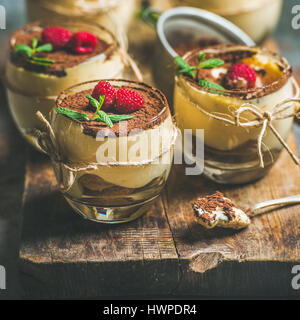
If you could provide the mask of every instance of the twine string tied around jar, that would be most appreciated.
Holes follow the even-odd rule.
[[[138,163],[130,162],[112,162],[100,163],[102,162],[87,164],[82,163],[80,166],[73,167],[69,166],[62,158],[59,153],[59,147],[58,147],[55,134],[49,122],[39,110],[36,114],[38,118],[46,129],[44,132],[39,130],[35,129],[34,134],[41,149],[50,157],[52,161],[59,169],[58,174],[60,175],[60,179],[56,179],[59,181],[59,186],[60,190],[64,193],[68,192],[71,188],[75,180],[77,173],[89,170],[96,170],[102,165],[112,165],[116,164],[121,165],[135,165]],[[155,161],[161,157],[162,155],[171,150],[171,147],[175,145],[178,134],[178,129],[174,127],[170,143],[154,158],[143,160],[145,161],[139,161],[138,165],[146,165]],[[64,173],[66,173],[66,179],[63,178],[65,177]]]
[[[257,151],[261,168],[265,167],[262,148],[263,143],[262,141],[268,127],[272,131],[280,143],[287,151],[297,166],[300,166],[300,160],[288,145],[275,128],[272,122],[278,120],[282,120],[294,117],[300,118],[300,90],[294,78],[293,82],[296,92],[293,98],[287,99],[277,104],[272,111],[264,111],[254,104],[250,103],[245,103],[236,110],[233,116],[233,120],[228,119],[228,114],[216,114],[207,111],[202,107],[191,101],[199,111],[209,117],[233,126],[247,128],[262,127],[257,138]],[[257,118],[253,120],[248,120],[244,118],[242,123],[242,115],[246,112],[251,113]],[[291,103],[296,104],[292,109]]]
[[[73,184],[75,179],[74,174],[78,172],[89,170],[94,170],[98,168],[98,166],[94,164],[87,165],[82,167],[74,168],[71,167],[65,163],[58,152],[58,146],[57,148],[56,138],[52,128],[50,124],[39,110],[36,114],[39,119],[43,124],[46,130],[45,132],[36,129],[34,134],[38,141],[39,146],[47,153],[52,160],[59,168],[59,173],[62,179],[58,179],[59,181],[59,189],[63,192],[67,192],[71,188]],[[64,181],[63,177],[65,171],[67,174],[66,181],[65,185],[62,181]],[[63,169],[67,169],[64,171]]]

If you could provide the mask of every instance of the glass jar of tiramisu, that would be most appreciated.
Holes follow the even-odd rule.
[[[160,91],[142,83],[119,80],[106,80],[83,83],[72,87],[59,95],[55,108],[52,113],[51,126],[53,131],[50,135],[52,140],[52,147],[44,147],[52,160],[57,179],[64,196],[72,207],[85,218],[98,222],[109,223],[121,223],[131,221],[142,215],[160,193],[168,177],[173,158],[173,148],[177,132],[172,119],[166,98]]]
[[[131,19],[136,9],[137,0],[26,0],[27,8],[28,21],[34,21],[42,19],[57,18],[57,17],[70,19],[79,18],[88,21],[101,24],[101,25],[114,32],[127,30]]]
[[[111,78],[117,78],[122,77],[125,65],[124,58],[113,35],[106,29],[96,24],[72,20],[55,19],[29,24],[15,32],[10,39],[10,52],[6,65],[5,79],[9,104],[12,114],[17,126],[25,138],[32,144],[37,147],[33,132],[42,128],[35,114],[39,109],[47,118],[49,112],[54,105],[57,95],[64,89],[81,81],[87,81],[92,79]]]
[[[189,6],[196,7],[213,12],[224,17],[232,22],[248,33],[251,38],[258,43],[264,40],[273,30],[276,26],[279,20],[282,8],[282,0],[204,0],[172,0],[175,5],[182,6]]]
[[[229,183],[233,184],[250,182],[265,175],[277,159],[291,130],[296,104],[288,99],[299,98],[299,91],[292,74],[292,68],[287,61],[276,54],[260,48],[235,45],[222,45],[208,48],[202,51],[195,50],[188,53],[178,61],[180,66],[175,80],[174,103],[175,114],[178,126],[181,130],[192,129],[195,136],[197,129],[204,129],[205,159],[204,173],[210,178],[220,183]],[[286,104],[281,105],[285,100]]]

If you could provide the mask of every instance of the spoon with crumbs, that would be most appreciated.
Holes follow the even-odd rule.
[[[236,229],[236,230],[245,228],[251,224],[251,220],[250,219],[258,215],[262,214],[262,209],[274,206],[283,206],[300,203],[300,195],[267,201],[257,204],[245,211],[242,210],[236,207],[232,201],[224,196],[221,192],[218,191],[213,194],[199,199],[192,203],[192,205],[197,222],[206,228],[211,229],[217,227]]]

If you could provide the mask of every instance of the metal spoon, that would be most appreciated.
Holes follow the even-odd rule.
[[[293,195],[295,196],[290,196],[288,197],[271,200],[262,202],[255,205],[249,209],[246,212],[249,217],[253,217],[262,213],[261,212],[260,210],[266,208],[274,206],[285,206],[289,205],[296,204],[300,203],[300,195]]]

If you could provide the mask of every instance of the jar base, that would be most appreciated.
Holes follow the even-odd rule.
[[[153,202],[159,195],[155,196],[155,197],[141,203],[127,206],[116,206],[108,207],[94,206],[90,206],[80,202],[72,200],[66,197],[65,198],[70,205],[75,211],[77,213],[85,219],[88,220],[99,223],[108,224],[121,224],[133,221],[139,218],[148,211]]]
[[[262,178],[268,173],[272,166],[272,164],[265,167],[266,168],[253,167],[233,169],[234,168],[223,168],[220,166],[216,167],[209,164],[205,163],[204,174],[206,177],[212,180],[217,183],[222,184],[244,184],[248,183],[253,182]]]

